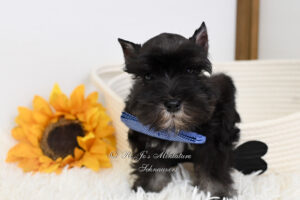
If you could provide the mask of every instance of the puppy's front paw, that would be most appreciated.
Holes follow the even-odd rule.
[[[135,180],[133,185],[132,188],[135,191],[137,191],[138,187],[144,188],[143,189],[144,191],[149,192],[160,192],[171,180],[171,175],[168,173],[161,173],[158,172],[154,173],[150,173],[146,175],[148,176],[140,176]]]

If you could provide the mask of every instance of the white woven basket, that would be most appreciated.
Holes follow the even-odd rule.
[[[242,119],[242,123],[238,125],[241,129],[241,142],[251,140],[260,140],[266,142],[269,147],[269,151],[265,158],[270,166],[268,171],[283,172],[300,171],[300,61],[237,61],[239,62],[221,63],[213,63],[214,72],[224,72],[229,75],[234,79],[237,90],[237,107]],[[119,151],[129,151],[127,139],[127,129],[120,120],[120,116],[121,112],[124,107],[124,100],[128,94],[131,86],[131,80],[130,76],[122,71],[122,66],[105,66],[95,69],[92,73],[92,80],[100,89],[108,113],[111,117],[116,130],[117,138],[117,147]]]

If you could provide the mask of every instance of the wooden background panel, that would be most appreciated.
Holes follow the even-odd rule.
[[[236,32],[236,49],[235,56],[236,60],[244,60],[257,59],[258,51],[258,33],[259,11],[259,0],[238,0],[237,3],[237,9]]]

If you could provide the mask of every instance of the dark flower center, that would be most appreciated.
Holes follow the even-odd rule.
[[[84,136],[84,131],[81,125],[78,121],[74,120],[69,120],[62,118],[55,123],[53,123],[47,126],[42,137],[40,145],[43,152],[43,153],[49,157],[54,160],[60,157],[64,158],[68,155],[73,155],[75,146],[76,147],[80,147],[79,146],[77,142],[77,136]]]

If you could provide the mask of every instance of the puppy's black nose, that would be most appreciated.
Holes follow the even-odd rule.
[[[179,110],[180,108],[181,102],[179,100],[173,99],[171,100],[169,100],[164,103],[164,104],[167,109],[167,111],[171,112],[175,112]]]

